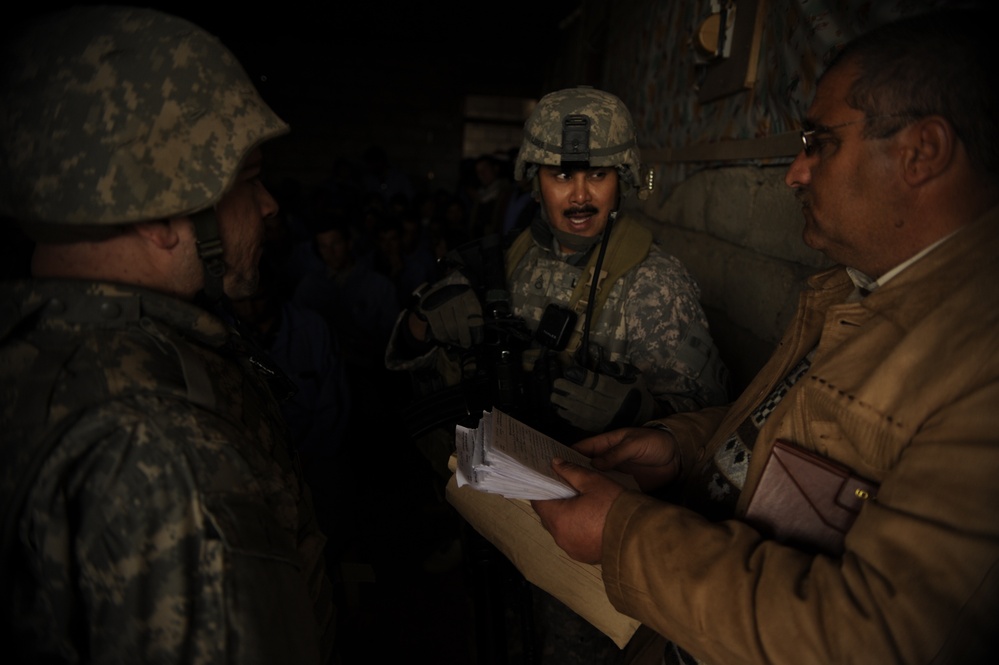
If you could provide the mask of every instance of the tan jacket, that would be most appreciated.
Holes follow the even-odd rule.
[[[882,485],[876,501],[867,503],[847,536],[842,557],[814,556],[765,538],[742,521],[709,523],[692,511],[628,491],[612,506],[604,532],[603,577],[612,603],[709,663],[895,663],[994,662],[999,604],[999,209],[993,209],[861,302],[842,304],[853,286],[841,267],[814,276],[800,299],[798,312],[771,360],[732,407],[674,416],[664,421],[677,435],[688,474],[710,460],[716,448],[800,358],[818,344],[810,373],[798,381],[762,427],[736,511],[742,515],[774,440],[781,437],[838,461]]]

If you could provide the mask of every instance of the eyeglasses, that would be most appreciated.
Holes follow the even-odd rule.
[[[866,117],[827,127],[816,128],[809,130],[802,130],[800,134],[803,146],[803,150],[806,157],[811,157],[817,148],[821,147],[821,141],[815,138],[816,132],[827,132],[831,130],[840,128],[862,122],[868,119]]]
[[[822,141],[815,137],[815,133],[823,133],[862,122],[881,118],[900,117],[910,118],[909,122],[913,122],[918,117],[910,113],[890,113],[871,116],[826,127],[819,127],[809,130],[802,130],[800,133],[804,152],[806,157],[811,157],[814,153],[816,149],[821,147]],[[902,125],[878,138],[886,138],[901,129]]]

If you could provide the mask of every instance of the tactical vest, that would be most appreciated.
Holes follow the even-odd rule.
[[[56,298],[36,297],[19,307],[12,302],[3,303],[5,308],[0,314],[0,343],[6,342],[17,329],[41,318],[49,319],[52,331],[33,329],[30,344],[24,344],[21,357],[26,366],[13,409],[17,415],[9,440],[36,442],[31,446],[11,446],[4,449],[1,456],[4,486],[13,488],[10,496],[0,506],[0,570],[7,571],[17,535],[17,528],[24,504],[43,465],[60,443],[64,435],[90,411],[112,401],[141,396],[155,396],[186,401],[212,411],[218,418],[228,420],[235,428],[241,425],[220,409],[209,367],[191,343],[167,325],[158,323],[142,311],[158,302],[161,297],[144,297],[137,292],[80,294],[74,291]],[[61,327],[71,328],[77,324],[89,324],[118,330],[135,329],[154,339],[170,369],[160,371],[149,381],[123,381],[122,376],[132,376],[131,372],[117,372],[117,368],[76,363],[68,373],[74,378],[74,389],[64,389],[56,395],[57,378],[66,373],[71,360],[86,343],[87,335],[66,333]],[[230,350],[234,363],[248,379],[242,395],[253,403],[248,410],[262,413],[268,397],[257,358],[249,353],[238,355]],[[0,574],[0,589],[6,599],[10,582],[6,575]],[[234,335],[229,341],[230,345],[246,343]],[[59,399],[59,408],[49,412],[54,399]],[[148,372],[139,372],[144,379],[152,375]]]
[[[615,222],[599,275],[592,314],[593,321],[597,322],[612,290],[621,278],[647,258],[653,239],[651,231],[629,217],[623,216]],[[570,357],[580,346],[586,317],[586,310],[599,251],[599,245],[591,253],[586,265],[576,268],[566,265],[566,277],[572,280],[565,285],[573,289],[567,306],[577,314],[575,326],[566,348],[560,354],[563,364],[568,364]],[[508,283],[513,284],[514,278],[525,279],[523,263],[529,251],[536,243],[529,228],[518,236],[507,250],[505,260]],[[549,297],[540,293],[528,293],[526,300],[518,304],[528,314],[524,317],[536,325],[542,312],[549,302]],[[616,352],[623,355],[627,340],[608,340],[608,345],[613,347],[617,344],[623,348],[606,348],[605,352]],[[623,323],[618,320],[606,321],[611,329],[616,329]],[[611,313],[618,319],[623,318],[623,310]],[[525,357],[525,364],[531,361]]]

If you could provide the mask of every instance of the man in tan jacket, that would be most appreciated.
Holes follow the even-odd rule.
[[[554,469],[580,492],[572,499],[533,503],[543,523],[570,557],[601,565],[606,591],[617,609],[642,621],[667,641],[666,662],[747,663],[976,663],[994,660],[999,599],[999,190],[999,104],[984,16],[952,11],[904,20],[867,33],[844,49],[823,76],[802,132],[803,148],[785,177],[803,205],[804,241],[841,265],[813,277],[775,354],[743,394],[731,406],[708,409],[590,438],[577,445],[600,469],[617,468],[634,474],[645,491],[666,487],[669,503],[624,488],[591,471],[556,460]]]

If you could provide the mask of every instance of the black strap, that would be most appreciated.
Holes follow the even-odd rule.
[[[600,279],[600,275],[606,250],[610,240],[610,234],[617,216],[616,212],[609,215],[605,228],[603,232],[598,255],[591,277],[591,284],[586,309],[581,343],[579,349],[579,364],[585,368],[589,368],[589,337],[596,292]]]
[[[208,208],[190,216],[195,229],[197,250],[204,268],[205,280],[203,291],[210,301],[217,302],[223,295],[223,277],[225,270],[222,242],[218,230],[217,217],[213,208]]]

